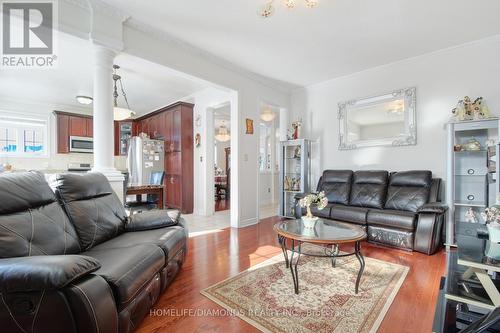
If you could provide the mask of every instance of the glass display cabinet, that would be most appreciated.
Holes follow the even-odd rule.
[[[487,207],[496,203],[496,195],[499,191],[497,179],[499,170],[496,166],[498,153],[498,143],[499,135],[498,131],[499,123],[498,117],[484,120],[453,122],[447,124],[448,135],[446,200],[449,207],[448,219],[446,225],[446,243],[447,247],[455,245],[455,225],[462,222],[484,223],[480,214]]]
[[[294,204],[296,195],[305,193],[309,191],[310,181],[310,141],[305,139],[299,139],[280,142],[280,158],[281,162],[280,175],[280,216],[288,218],[294,218],[295,212]]]

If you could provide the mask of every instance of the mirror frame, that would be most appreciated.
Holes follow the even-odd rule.
[[[416,87],[411,87],[392,91],[389,93],[363,98],[354,99],[338,103],[339,137],[339,150],[351,150],[360,148],[382,146],[400,146],[417,145],[416,114]],[[393,137],[381,139],[374,139],[351,141],[347,140],[349,112],[359,106],[365,106],[369,104],[375,105],[402,98],[404,99],[405,134]]]

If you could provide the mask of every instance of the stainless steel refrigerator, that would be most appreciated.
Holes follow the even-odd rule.
[[[130,139],[127,158],[127,164],[129,175],[129,186],[133,186],[150,185],[151,173],[164,171],[164,141],[160,140],[145,139],[135,136]]]

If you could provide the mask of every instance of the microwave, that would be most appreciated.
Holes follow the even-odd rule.
[[[69,149],[70,152],[89,153],[93,153],[93,138],[89,137],[70,136]]]

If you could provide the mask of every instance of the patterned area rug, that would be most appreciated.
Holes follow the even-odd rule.
[[[365,257],[366,267],[361,280],[359,294],[354,294],[354,287],[359,267],[359,263],[356,257],[338,258],[335,269],[328,258],[301,256],[298,268],[299,274],[299,295],[294,294],[291,273],[285,266],[283,255],[279,255],[251,268],[244,272],[201,291],[202,294],[228,310],[228,314],[236,315],[263,332],[335,332],[339,333],[376,332],[406,276],[409,269],[403,266]]]

